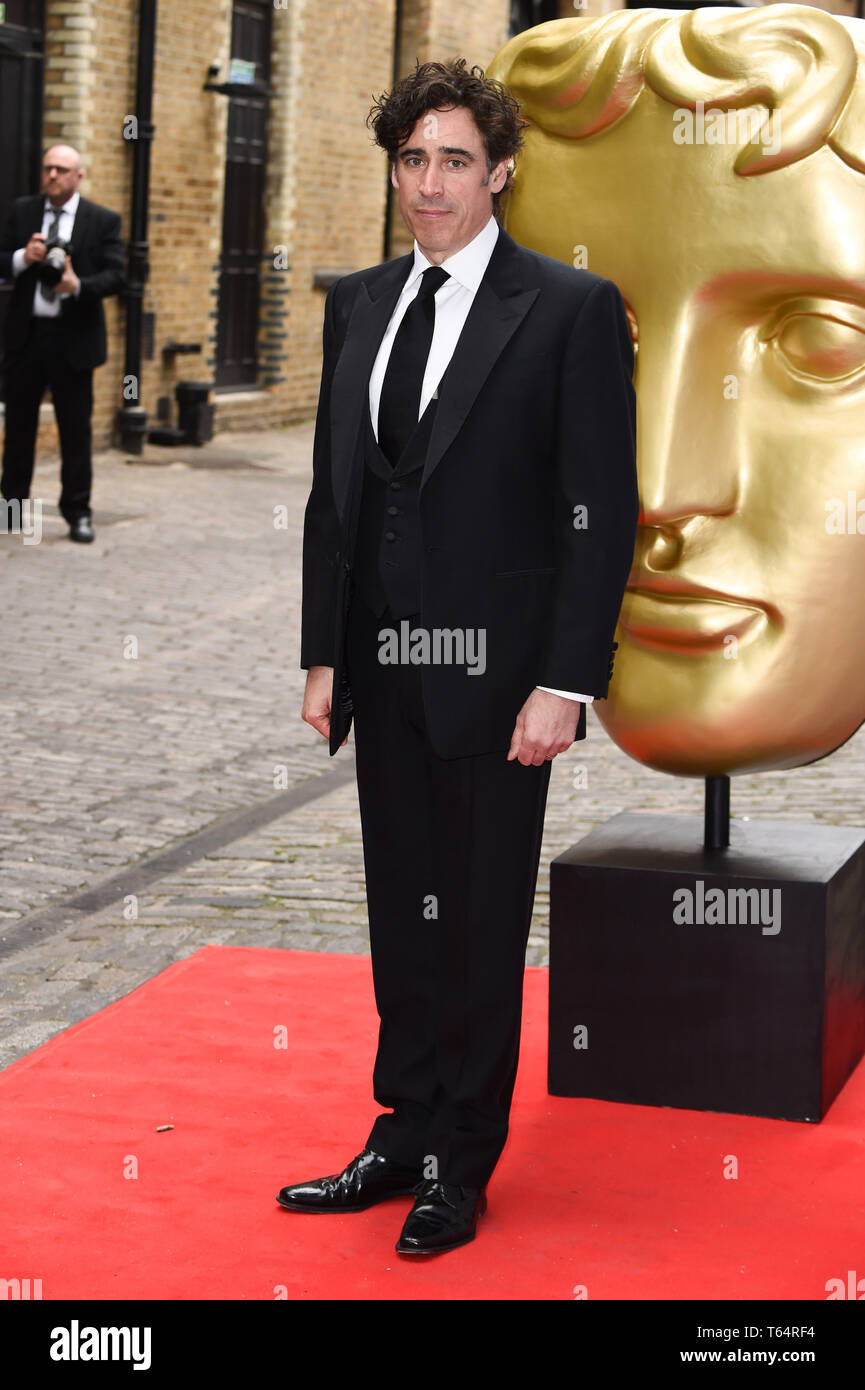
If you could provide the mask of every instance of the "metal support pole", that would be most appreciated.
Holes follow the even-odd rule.
[[[155,130],[152,120],[153,87],[157,22],[157,0],[140,0],[139,9],[135,130],[134,128],[131,221],[128,262],[127,288],[125,293],[126,319],[124,382],[124,405],[117,411],[116,422],[121,447],[134,455],[142,454],[148,416],[140,403],[144,288],[149,274],[148,216],[151,145]]]
[[[704,845],[705,850],[720,850],[728,847],[730,840],[730,779],[727,775],[706,777],[705,782]]]

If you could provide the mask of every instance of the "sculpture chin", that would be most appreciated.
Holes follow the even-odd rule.
[[[771,595],[754,597],[757,580],[745,581],[757,568],[751,549],[738,545],[745,598],[705,587],[698,588],[674,571],[645,580],[638,574],[626,593],[617,630],[619,649],[607,700],[598,702],[597,713],[606,731],[627,754],[657,771],[683,776],[739,775],[800,767],[832,754],[862,726],[865,699],[861,653],[865,640],[862,624],[841,597],[842,574],[850,592],[859,592],[859,564],[827,563],[835,553],[829,541],[818,547],[800,543],[795,551],[782,555],[771,575]],[[828,571],[839,587],[838,595],[824,579]]]
[[[605,731],[627,755],[656,771],[683,777],[731,776],[792,769],[809,764],[834,752],[862,727],[862,722],[851,721],[847,727],[838,723],[819,729],[819,737],[807,736],[804,730],[796,738],[788,728],[783,731],[783,742],[765,726],[765,710],[762,724],[704,717],[677,715],[653,719],[643,712],[638,716],[614,697],[611,690],[609,699],[596,701],[593,707]]]

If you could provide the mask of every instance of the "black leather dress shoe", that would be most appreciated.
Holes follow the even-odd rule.
[[[364,1210],[375,1204],[396,1196],[413,1195],[422,1180],[418,1169],[397,1164],[366,1148],[362,1153],[355,1157],[342,1173],[288,1186],[282,1189],[276,1199],[285,1208],[307,1212],[350,1212]]]
[[[94,541],[94,534],[91,521],[87,515],[74,518],[70,523],[70,538],[72,541],[88,543]]]
[[[446,1253],[474,1239],[478,1220],[487,1208],[485,1190],[446,1184],[436,1180],[426,1180],[419,1187],[414,1205],[406,1220],[395,1248],[399,1254],[414,1255]]]

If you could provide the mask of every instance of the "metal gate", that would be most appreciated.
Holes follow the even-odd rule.
[[[222,242],[220,266],[217,348],[215,379],[217,388],[236,388],[256,383],[261,259],[263,248],[267,162],[268,99],[253,92],[249,96],[231,94],[229,101]],[[270,75],[272,0],[234,0],[231,51],[232,64],[254,64],[254,86],[267,88]]]

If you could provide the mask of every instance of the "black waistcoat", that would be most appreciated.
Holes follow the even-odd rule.
[[[435,398],[430,401],[394,468],[375,439],[367,398],[365,421],[364,467],[354,566],[354,579],[359,594],[379,618],[388,606],[396,617],[406,617],[421,612],[422,541],[419,512],[419,490],[437,403]]]

